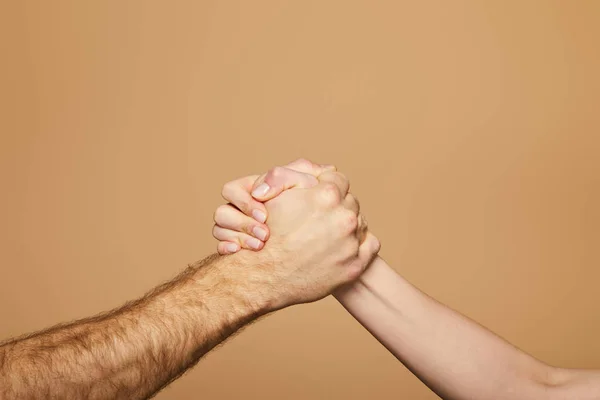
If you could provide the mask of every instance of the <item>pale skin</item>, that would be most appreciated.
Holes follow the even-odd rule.
[[[348,184],[344,176],[334,171],[321,168],[315,171],[320,177],[319,181],[313,180],[310,187],[289,190],[260,208],[269,216],[269,243],[258,253],[247,252],[227,255],[214,255],[191,265],[176,278],[152,290],[148,294],[117,309],[97,316],[61,325],[23,337],[10,339],[0,344],[0,399],[145,399],[151,397],[198,362],[201,357],[244,325],[271,312],[296,304],[319,300],[362,274],[379,249],[379,242],[361,223],[357,201],[347,190]]]
[[[470,319],[429,297],[396,273],[381,257],[377,256],[362,276],[333,292],[336,299],[400,361],[434,392],[446,400],[517,400],[534,399],[557,400],[585,400],[600,399],[600,370],[569,369],[554,367],[534,358]],[[268,235],[270,214],[265,221],[252,218],[254,209],[264,211],[264,205],[297,182],[311,182],[309,163],[316,169],[317,165],[301,159],[302,168],[298,168],[298,160],[275,173],[248,177],[229,183],[224,197],[230,205],[217,211],[214,237],[219,240],[218,249],[220,253],[239,252],[242,248],[260,252],[260,248],[269,241]],[[268,233],[264,240],[254,248],[247,245],[255,226]]]

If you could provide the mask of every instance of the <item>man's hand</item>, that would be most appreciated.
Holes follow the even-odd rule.
[[[264,247],[259,256],[272,260],[273,268],[265,268],[272,287],[277,289],[281,301],[280,306],[317,300],[329,294],[338,287],[357,278],[364,270],[379,249],[379,242],[373,235],[367,232],[365,219],[359,215],[359,203],[349,192],[349,181],[332,166],[321,166],[299,160],[284,167],[277,167],[260,177],[253,176],[256,180],[255,185],[250,186],[248,177],[226,184],[223,195],[231,204],[219,208],[215,214],[214,236],[221,241],[219,248],[220,253],[232,253],[227,247],[235,243],[234,252],[242,246],[257,250]],[[269,227],[250,217],[257,210],[262,211],[261,204],[252,196],[264,202]],[[258,229],[264,230],[263,240],[270,239],[265,246],[261,240],[258,246],[248,244],[259,239],[251,236]]]

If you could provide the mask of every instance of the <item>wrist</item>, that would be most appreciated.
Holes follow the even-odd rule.
[[[394,282],[398,276],[387,264],[381,257],[376,256],[364,273],[355,280],[337,289],[333,294],[336,299],[342,303],[361,299],[365,297],[374,295],[381,296],[381,291],[389,286],[390,282]]]
[[[356,298],[363,296],[367,289],[363,281],[362,283],[360,276],[359,278],[353,281],[338,288],[332,293],[333,297],[337,300],[342,304],[349,299]]]
[[[244,289],[245,295],[258,313],[265,314],[282,309],[286,307],[299,302],[297,299],[290,297],[292,291],[282,283],[278,264],[282,262],[277,255],[266,248],[258,252],[245,250],[226,257],[235,265],[234,269],[238,272],[233,277]]]
[[[261,254],[249,251],[241,251],[234,254],[223,256],[219,256],[211,266],[199,268],[195,275],[195,280],[201,290],[214,294],[208,298],[220,298],[220,302],[225,301],[231,309],[233,318],[256,318],[276,310],[277,306],[274,300],[273,290],[269,288],[268,281],[264,278],[265,270],[269,263],[265,262],[265,257]],[[206,304],[207,308],[212,305]]]

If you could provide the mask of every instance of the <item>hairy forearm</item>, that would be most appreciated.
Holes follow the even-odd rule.
[[[0,399],[47,399],[78,398],[101,399],[137,399],[148,398],[192,366],[207,352],[246,323],[266,312],[266,305],[242,281],[232,281],[232,272],[241,268],[252,268],[254,265],[243,265],[240,256],[212,256],[191,266],[175,279],[155,289],[142,298],[113,311],[91,318],[55,327],[42,332],[9,341],[0,346]]]
[[[565,399],[569,398],[590,399],[600,398],[599,373],[591,371],[560,370],[546,365],[518,349],[480,325],[429,297],[407,282],[381,259],[377,258],[357,282],[338,291],[336,297],[346,309],[423,382],[444,399],[460,400],[473,399]]]

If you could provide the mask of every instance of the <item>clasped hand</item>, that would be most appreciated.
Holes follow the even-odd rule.
[[[244,249],[260,253],[265,267],[250,274],[252,280],[268,289],[273,295],[271,301],[276,303],[276,309],[293,304],[315,301],[327,296],[337,288],[358,278],[364,271],[380,249],[380,242],[368,229],[366,220],[360,212],[359,202],[349,191],[349,180],[333,166],[315,164],[302,158],[282,167],[276,167],[261,175],[252,175],[229,182],[223,186],[222,196],[229,203],[219,207],[214,214],[213,236],[219,241],[218,250],[219,254],[234,254]]]

